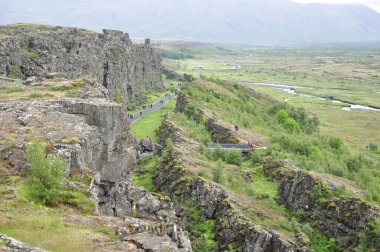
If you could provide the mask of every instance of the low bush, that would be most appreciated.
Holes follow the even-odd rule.
[[[13,65],[12,64],[9,68],[9,73],[6,75],[10,78],[16,79],[20,79],[24,76],[23,75],[21,71],[20,67]]]
[[[210,150],[208,154],[209,155],[207,155],[209,159],[216,161],[220,159],[221,160],[226,163],[229,164],[240,166],[242,163],[244,159],[242,154],[240,150],[236,149],[226,150],[222,150],[221,148],[217,148],[213,150]]]
[[[222,184],[224,181],[225,180],[224,175],[225,165],[221,159],[218,159],[216,163],[212,170],[212,172],[213,180],[218,183]]]
[[[27,183],[28,188],[27,193],[30,198],[46,205],[53,205],[59,203],[63,192],[63,186],[62,188],[63,178],[63,162],[58,158],[47,157],[45,151],[45,146],[42,142],[38,140],[34,140],[27,148],[26,154],[28,162],[31,168],[30,176],[29,177]]]

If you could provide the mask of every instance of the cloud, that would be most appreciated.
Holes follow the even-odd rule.
[[[380,0],[293,0],[293,1],[301,3],[322,3],[339,4],[350,3],[367,5],[369,7],[377,11],[378,12],[380,12]]]

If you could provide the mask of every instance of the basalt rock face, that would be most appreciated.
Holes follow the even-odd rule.
[[[288,167],[286,163],[273,159],[268,159],[263,167],[266,175],[280,182],[278,190],[278,201],[287,207],[291,212],[302,210],[307,218],[319,229],[329,237],[334,238],[339,246],[346,251],[355,248],[359,242],[359,234],[364,234],[368,246],[373,249],[379,249],[380,245],[380,236],[374,232],[376,224],[380,217],[380,209],[377,207],[357,197],[343,197],[336,194],[337,188],[333,185],[324,181],[313,174],[296,168]]]
[[[189,159],[186,148],[192,149],[189,139],[182,135],[182,131],[172,121],[169,113],[164,120],[158,132],[161,143],[165,143],[168,139],[172,140],[174,144],[173,148],[164,152],[161,164],[153,180],[155,186],[158,191],[168,192],[173,201],[185,204],[190,204],[198,206],[200,210],[202,220],[211,219],[215,220],[215,232],[218,251],[223,251],[227,250],[231,244],[235,244],[239,251],[308,251],[308,248],[301,248],[291,237],[268,228],[264,228],[256,224],[245,216],[236,205],[231,195],[225,188],[218,184],[195,175],[191,170],[192,161],[197,162],[193,160]]]
[[[132,43],[127,33],[113,30],[103,30],[102,34],[82,29],[44,26],[37,28],[33,28],[13,26],[0,26],[0,31],[6,32],[11,35],[0,39],[0,75],[10,75],[16,72],[16,77],[25,79],[31,76],[36,76],[42,78],[67,77],[72,79],[77,78],[87,78],[109,89],[109,98],[113,99],[116,93],[120,92],[124,104],[135,98],[141,98],[147,90],[158,90],[163,89],[161,78],[161,63],[162,59],[158,51],[147,44],[136,45]]]
[[[216,219],[216,237],[219,251],[227,250],[230,244],[237,244],[239,251],[264,251],[268,252],[293,251],[309,251],[306,249],[302,249],[287,237],[272,230],[263,228],[255,224],[244,216],[233,204],[227,192],[221,187],[216,184],[196,176],[187,170],[185,165],[174,148],[165,155],[158,173],[154,180],[155,185],[158,190],[169,192],[172,199],[178,202],[184,202],[188,201],[200,206],[203,219]]]
[[[163,238],[150,229],[143,229],[139,231],[144,238],[132,236],[137,235],[135,231],[123,233],[123,239],[130,242],[137,241],[140,247],[153,249],[150,251],[160,251],[161,241],[169,244],[173,251],[191,251],[191,246],[187,236],[177,224],[179,222],[172,204],[169,199],[149,192],[134,185],[131,175],[132,165],[136,160],[136,152],[134,148],[137,144],[129,134],[127,118],[122,107],[105,99],[66,99],[54,100],[29,100],[0,102],[0,159],[8,163],[17,172],[27,172],[29,168],[25,156],[26,144],[36,137],[43,138],[47,146],[49,155],[58,156],[63,160],[65,165],[64,172],[66,176],[92,177],[91,185],[87,188],[91,198],[95,201],[97,214],[123,218],[130,216],[146,220],[151,220],[167,228],[160,233],[167,238]],[[154,240],[148,240],[149,236]]]

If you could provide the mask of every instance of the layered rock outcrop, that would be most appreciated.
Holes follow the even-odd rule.
[[[153,251],[160,251],[160,241],[169,242],[170,251],[191,251],[191,245],[186,235],[178,224],[178,218],[170,200],[157,194],[153,194],[143,189],[135,187],[131,177],[132,165],[136,160],[134,146],[138,145],[129,134],[127,118],[121,106],[103,99],[65,99],[57,100],[53,99],[44,101],[30,100],[0,102],[0,130],[1,134],[0,151],[0,157],[13,167],[18,172],[27,172],[29,168],[25,156],[25,146],[33,139],[37,137],[42,138],[46,142],[49,155],[56,155],[61,157],[65,164],[65,171],[66,176],[92,177],[89,193],[96,203],[96,213],[115,217],[124,218],[128,216],[154,221],[166,228],[157,233],[149,227],[136,232],[129,228],[129,232],[120,231],[124,240],[129,242],[138,241],[140,248],[150,247]],[[153,239],[143,240],[140,236]],[[149,243],[140,245],[145,241]],[[162,236],[168,237],[163,240]],[[140,237],[131,237],[136,235]]]
[[[216,184],[201,178],[194,175],[186,169],[186,165],[183,163],[174,149],[168,152],[164,158],[158,173],[154,180],[155,185],[158,190],[169,192],[172,199],[181,202],[189,201],[193,204],[199,205],[204,219],[216,219],[216,237],[219,250],[226,250],[230,244],[236,244],[240,252],[241,251],[308,251],[300,249],[296,243],[287,237],[275,231],[263,228],[257,225],[248,219],[234,206],[228,193],[221,187]]]
[[[70,79],[79,78],[87,78],[107,88],[109,92],[109,98],[113,99],[115,95],[120,92],[124,104],[133,99],[142,97],[147,90],[159,90],[163,89],[161,78],[161,57],[158,51],[147,44],[136,45],[132,43],[127,33],[113,30],[103,30],[102,34],[82,29],[44,26],[0,26],[0,30],[10,35],[0,38],[0,74],[25,79],[32,76],[43,78],[66,77]]]
[[[375,230],[379,224],[380,212],[379,208],[357,197],[346,197],[340,196],[337,192],[342,183],[332,183],[315,174],[299,169],[290,166],[284,162],[274,159],[267,159],[264,167],[264,171],[267,176],[280,182],[278,190],[278,201],[287,207],[291,212],[302,211],[307,219],[311,221],[314,225],[329,237],[334,238],[339,246],[345,250],[354,248],[358,245],[360,234],[364,234],[366,242],[369,247],[376,250],[380,248],[380,237],[378,231]]]
[[[216,226],[216,237],[218,249],[221,251],[227,250],[230,244],[235,244],[239,251],[309,251],[300,247],[295,240],[290,237],[270,229],[261,227],[246,217],[235,204],[233,198],[223,186],[197,176],[193,173],[191,168],[192,162],[198,162],[194,160],[187,160],[187,156],[185,148],[193,148],[191,143],[183,136],[180,131],[170,120],[170,114],[165,119],[158,132],[160,139],[163,144],[169,139],[173,141],[174,147],[164,153],[163,159],[158,171],[154,179],[154,183],[157,190],[167,192],[175,202],[186,203],[199,206],[201,213],[203,219],[214,219]]]
[[[210,112],[199,108],[195,109],[188,109],[186,112],[186,108],[191,101],[190,97],[182,92],[180,92],[177,98],[176,109],[177,112],[185,112],[191,117],[197,121],[204,123],[208,130],[211,134],[212,139],[214,143],[233,144],[237,144],[241,143],[246,144],[249,142],[253,142],[255,148],[263,148],[268,144],[264,136],[258,133],[251,130],[245,129],[238,125],[233,125],[233,124],[220,120],[214,118]],[[234,128],[238,126],[238,131]],[[261,96],[260,99],[264,99]]]
[[[29,142],[36,138],[41,138],[46,145],[46,154],[60,157],[64,162],[64,172],[67,177],[75,177],[84,183],[65,182],[75,190],[87,191],[96,204],[95,214],[105,215],[125,221],[115,231],[122,241],[119,245],[124,248],[133,248],[137,251],[191,251],[191,245],[186,232],[182,230],[170,199],[135,186],[131,176],[132,164],[136,162],[138,144],[130,134],[129,124],[126,109],[128,102],[136,98],[141,98],[148,90],[159,90],[163,88],[161,80],[161,58],[158,51],[149,46],[149,40],[143,45],[133,45],[127,34],[117,31],[105,30],[100,34],[80,29],[42,26],[20,27],[16,25],[0,27],[2,31],[7,30],[9,35],[0,39],[0,75],[6,75],[24,84],[16,95],[2,97],[0,101],[0,158],[16,173],[28,173],[29,167],[25,155],[25,149]],[[145,149],[154,150],[155,146],[148,140],[141,144]],[[0,81],[6,89],[12,83],[9,78],[3,77]],[[117,95],[121,100],[121,104],[115,103]],[[126,224],[127,218],[131,224]]]

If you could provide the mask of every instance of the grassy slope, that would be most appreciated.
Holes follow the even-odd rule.
[[[241,161],[241,165],[231,165],[228,160],[231,161],[231,157],[222,162],[223,169],[222,174],[217,182],[231,190],[230,193],[236,202],[240,202],[239,207],[245,215],[256,223],[266,227],[271,228],[290,235],[295,235],[301,231],[307,233],[311,239],[311,247],[318,251],[327,251],[328,239],[317,230],[311,228],[309,224],[305,222],[300,222],[295,215],[286,210],[284,206],[278,205],[276,201],[278,184],[269,180],[263,175],[262,156],[265,152],[257,152],[254,154],[257,155],[259,160],[250,156],[240,157]],[[201,144],[206,142],[210,142],[211,137],[209,132],[202,123],[197,123],[193,120],[187,117],[182,113],[170,114],[170,120],[182,130],[182,134],[187,137],[197,141]],[[221,161],[216,160],[221,157],[221,154],[226,155],[229,151],[225,153],[214,153],[214,151],[209,151],[202,149],[198,152],[192,152],[191,157],[199,159],[208,164],[201,167],[188,167],[198,175],[208,179],[215,180],[214,169]],[[152,183],[146,183],[146,175],[144,177],[142,185],[150,187]],[[243,174],[251,176],[251,179],[248,178],[244,179]],[[199,99],[195,103],[202,103]],[[146,174],[153,173],[148,168],[149,172]]]
[[[208,81],[184,87],[184,91],[191,95],[193,106],[211,110],[216,118],[240,125],[258,132],[267,136],[269,140],[269,147],[267,154],[290,160],[297,165],[306,169],[332,174],[350,179],[359,183],[367,192],[368,199],[380,202],[379,185],[379,175],[378,164],[370,161],[365,158],[351,154],[349,150],[344,146],[334,149],[330,144],[329,139],[318,133],[308,134],[302,133],[300,134],[290,133],[278,123],[275,115],[270,112],[273,106],[263,101],[249,101],[244,91],[237,89],[233,86],[228,84],[218,84]],[[225,94],[216,93],[210,90],[219,90],[222,86],[225,90]],[[239,97],[237,99],[230,97]]]
[[[46,249],[50,251],[92,251],[96,248],[91,239],[100,238],[103,236],[95,231],[85,227],[68,224],[64,220],[65,215],[74,213],[81,214],[77,209],[64,206],[60,206],[52,208],[39,205],[29,201],[24,195],[24,185],[25,179],[17,176],[9,176],[0,169],[0,228],[0,233],[8,235],[14,238],[34,246]],[[110,241],[111,238],[105,236],[102,238]]]
[[[171,65],[179,71],[186,72],[196,75],[214,76],[225,80],[244,80],[262,82],[273,82],[293,84],[312,87],[312,90],[301,90],[303,92],[321,95],[331,95],[338,99],[355,103],[380,107],[380,87],[378,79],[380,75],[380,48],[318,48],[298,49],[284,48],[278,49],[274,48],[270,49],[265,48],[251,49],[232,48],[232,54],[224,54],[213,50],[211,54],[198,53],[194,48],[194,59],[178,60],[165,60],[165,64]],[[380,146],[380,136],[378,132],[378,126],[380,122],[380,112],[341,111],[339,105],[313,99],[298,97],[290,99],[288,103],[297,107],[304,107],[310,112],[316,114],[322,122],[321,129],[322,134],[328,136],[334,135],[346,140],[349,147],[355,150],[355,152],[365,154],[363,147],[368,140]],[[271,95],[281,101],[293,96],[284,92],[264,87],[254,87],[254,89]],[[237,71],[230,71],[220,70],[227,63],[234,62],[241,64],[243,70]],[[207,71],[195,73],[193,69],[199,65],[204,65]],[[369,156],[380,159],[380,154],[373,152]]]

